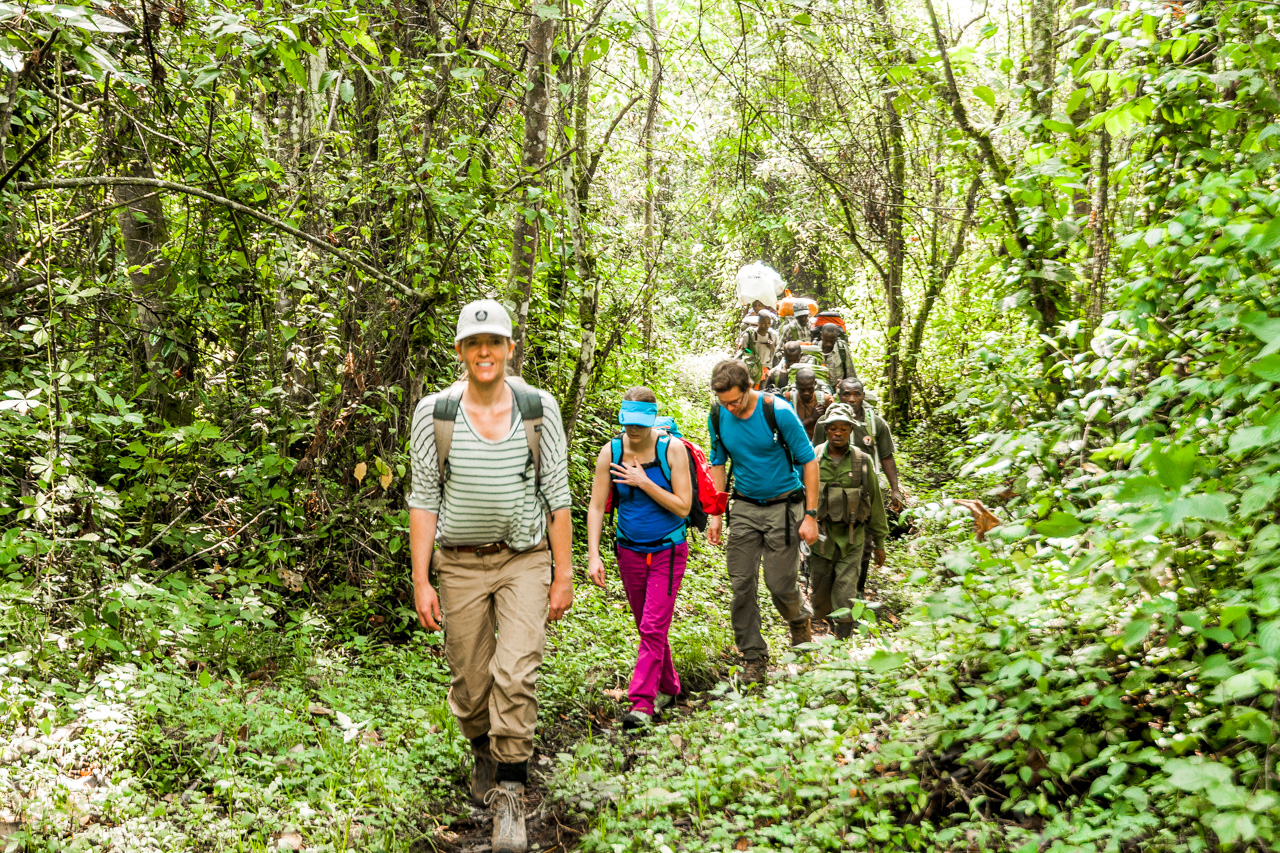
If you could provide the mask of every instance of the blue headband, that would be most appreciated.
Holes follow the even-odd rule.
[[[639,401],[622,401],[618,419],[619,424],[625,426],[632,425],[648,427],[654,426],[657,416],[658,407],[656,403],[651,403]]]

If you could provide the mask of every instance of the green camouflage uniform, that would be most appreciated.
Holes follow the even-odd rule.
[[[871,512],[864,522],[850,525],[820,519],[821,529],[826,536],[814,545],[810,559],[811,583],[811,601],[815,619],[825,618],[833,611],[850,607],[858,592],[864,554],[875,548],[883,548],[889,529],[884,506],[884,499],[875,470],[868,455],[852,446],[838,461],[829,455],[827,443],[816,448],[820,475],[820,511],[827,499],[827,488],[846,488],[853,482],[855,463],[863,466],[861,487],[869,499]],[[869,531],[871,538],[870,549],[866,540]]]

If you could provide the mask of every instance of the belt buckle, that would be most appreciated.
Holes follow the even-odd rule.
[[[482,545],[475,546],[475,553],[479,555],[489,555],[498,553],[505,547],[503,542],[495,542]]]

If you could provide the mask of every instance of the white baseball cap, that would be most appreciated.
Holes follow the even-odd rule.
[[[512,324],[509,313],[500,303],[492,299],[484,299],[471,302],[462,308],[457,323],[455,338],[455,344],[473,335],[486,334],[495,334],[509,339],[513,337]]]

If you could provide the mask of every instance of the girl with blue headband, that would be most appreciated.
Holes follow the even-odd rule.
[[[589,577],[603,589],[607,581],[600,550],[606,505],[611,496],[617,521],[615,548],[617,565],[640,638],[636,663],[628,692],[631,707],[623,720],[624,730],[649,726],[654,716],[675,699],[681,688],[668,637],[676,598],[687,563],[686,522],[693,498],[688,451],[682,442],[655,428],[658,418],[657,398],[650,389],[638,385],[625,394],[618,417],[625,431],[603,446],[598,454],[588,517]]]

